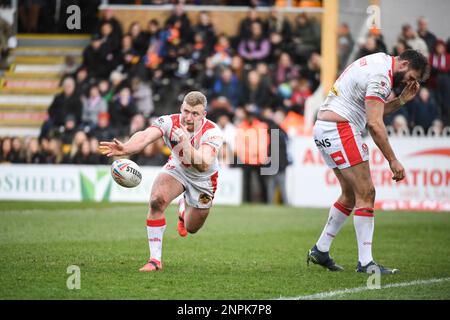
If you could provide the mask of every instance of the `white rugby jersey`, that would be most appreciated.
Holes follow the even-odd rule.
[[[172,164],[182,169],[186,176],[193,179],[204,179],[209,177],[218,171],[219,165],[217,157],[219,150],[223,143],[223,137],[220,128],[213,122],[205,118],[204,118],[201,127],[191,134],[191,143],[195,148],[199,148],[201,145],[206,144],[212,147],[216,152],[216,157],[214,161],[205,172],[201,172],[194,168],[192,165],[182,162],[182,149],[175,153],[174,148],[178,143],[173,135],[173,132],[180,127],[180,114],[174,114],[170,115],[162,116],[155,120],[152,126],[161,130],[165,144],[169,147],[172,152],[171,158],[168,165]]]
[[[393,82],[394,57],[383,53],[376,53],[361,58],[355,61],[345,69],[338,79],[336,80],[320,110],[329,110],[335,112],[355,125],[362,131],[366,125],[366,117],[365,100],[375,99],[385,103],[392,90]]]

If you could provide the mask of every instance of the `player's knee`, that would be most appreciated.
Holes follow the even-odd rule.
[[[347,207],[351,208],[355,206],[355,196],[352,190],[348,190],[350,191],[343,191],[340,198],[339,199],[340,202]]]
[[[164,210],[167,206],[167,204],[163,196],[155,196],[151,198],[150,202],[150,206],[151,212],[157,213],[161,212],[165,211]]]
[[[362,200],[366,201],[371,203],[375,201],[376,191],[373,185],[371,185],[364,189],[364,191],[362,194]]]

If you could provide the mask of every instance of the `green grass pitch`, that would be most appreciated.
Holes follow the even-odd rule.
[[[326,220],[327,210],[251,205],[236,207],[214,206],[203,228],[196,234],[181,239],[176,232],[176,208],[172,205],[167,212],[167,227],[164,238],[163,257],[164,271],[155,273],[139,273],[138,270],[148,258],[148,248],[145,224],[146,206],[140,204],[0,202],[0,299],[273,299],[281,297],[298,297],[366,286],[368,275],[355,273],[357,249],[353,224],[349,219],[334,243],[330,253],[346,270],[340,273],[331,273],[315,265],[306,267],[306,252],[316,241]],[[380,264],[401,269],[401,274],[382,277],[380,290],[365,290],[329,297],[333,299],[450,299],[450,281],[391,287],[394,283],[409,283],[416,280],[442,279],[450,277],[450,213],[392,212],[377,212],[376,223],[373,249],[375,258]],[[69,265],[79,265],[81,273],[81,289],[69,290],[66,285]]]

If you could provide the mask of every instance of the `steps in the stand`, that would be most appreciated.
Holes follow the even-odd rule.
[[[90,41],[90,35],[31,35],[21,34],[17,36],[18,42],[18,47],[12,50],[8,59],[9,70],[0,75],[0,135],[23,134],[30,134],[37,135],[42,124],[47,118],[47,111],[54,98],[55,94],[61,92],[60,83],[61,77],[65,70],[65,63],[70,58],[77,65],[82,64],[82,52]]]
[[[12,58],[11,57],[11,62],[15,64],[64,64],[66,60],[66,56],[16,56]],[[72,57],[74,58],[74,62],[81,65],[82,59],[81,55],[77,57]]]
[[[57,34],[53,35],[47,34],[19,34],[17,37],[19,47],[35,47],[39,46],[43,47],[50,46],[74,46],[85,47],[89,44],[90,40],[90,35],[73,35]]]
[[[12,50],[12,54],[16,56],[64,56],[68,55],[77,56],[81,56],[84,48],[76,47],[17,47],[16,49]]]

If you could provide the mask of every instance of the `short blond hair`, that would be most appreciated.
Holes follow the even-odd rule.
[[[201,104],[205,109],[207,105],[207,99],[205,95],[199,91],[192,91],[187,94],[186,95],[183,100],[183,103],[185,103],[192,107]]]

